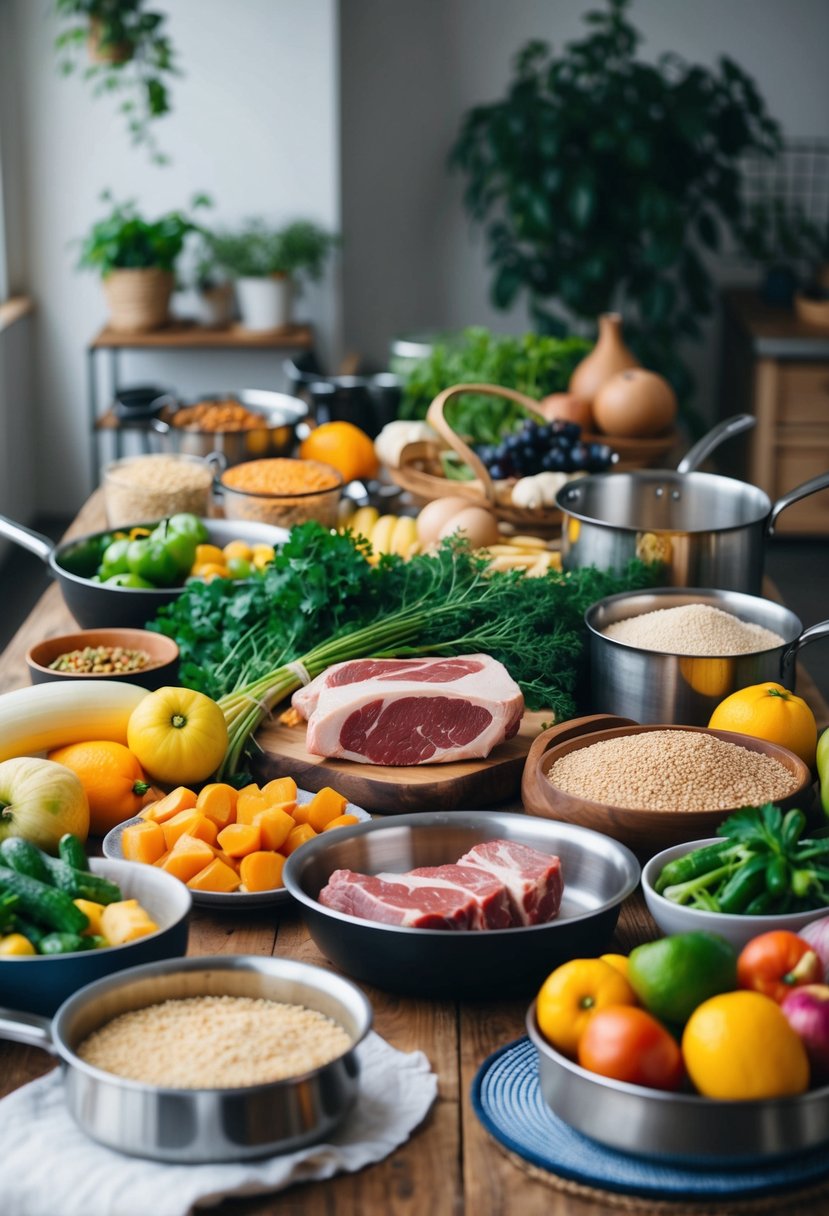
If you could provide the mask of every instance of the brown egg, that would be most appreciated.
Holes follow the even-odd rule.
[[[641,438],[656,436],[665,432],[674,421],[677,411],[677,400],[673,389],[667,380],[656,373],[638,368],[632,368],[617,373],[603,385],[594,399],[592,407],[595,423],[599,430],[610,436]]]
[[[542,399],[537,406],[538,411],[548,420],[559,419],[577,423],[584,431],[588,432],[592,429],[593,419],[590,401],[573,393],[553,393]]]
[[[467,505],[465,509],[451,517],[444,525],[438,538],[442,540],[456,533],[465,535],[473,549],[483,548],[498,542],[500,535],[496,518],[489,511],[482,507]]]
[[[427,504],[420,512],[416,521],[417,536],[422,546],[427,547],[437,542],[444,526],[450,518],[471,505],[469,499],[457,495],[438,498]]]

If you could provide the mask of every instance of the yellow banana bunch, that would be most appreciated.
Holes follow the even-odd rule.
[[[356,535],[362,535],[371,543],[374,554],[393,553],[407,558],[421,550],[417,538],[415,518],[407,516],[380,515],[377,508],[366,506],[358,509],[343,526]]]

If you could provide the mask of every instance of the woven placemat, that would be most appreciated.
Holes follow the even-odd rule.
[[[561,1190],[621,1210],[677,1214],[681,1210],[698,1213],[789,1211],[794,1201],[804,1203],[811,1214],[815,1212],[815,1201],[829,1196],[829,1154],[822,1150],[740,1164],[720,1162],[710,1168],[636,1156],[611,1149],[574,1130],[552,1112],[541,1095],[535,1048],[525,1037],[491,1055],[480,1068],[472,1087],[472,1104],[485,1129],[524,1170]]]

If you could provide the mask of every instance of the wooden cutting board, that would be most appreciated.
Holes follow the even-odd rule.
[[[497,748],[486,759],[444,764],[398,767],[371,765],[314,756],[305,750],[306,723],[294,727],[281,724],[276,716],[262,726],[254,737],[259,750],[253,757],[251,767],[255,778],[260,784],[281,775],[292,775],[300,787],[315,791],[329,784],[355,804],[375,813],[389,814],[434,810],[477,809],[493,806],[518,796],[524,763],[533,739],[554,720],[552,712],[525,713],[518,734]]]

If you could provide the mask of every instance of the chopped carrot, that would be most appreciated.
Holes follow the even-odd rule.
[[[330,787],[323,787],[314,796],[309,805],[307,821],[318,832],[322,830],[327,822],[343,814],[347,805],[347,798]]]
[[[249,824],[253,822],[255,817],[268,808],[268,803],[257,785],[253,784],[243,788],[239,793],[236,805],[236,822],[242,824]]]
[[[160,858],[166,849],[166,844],[162,827],[158,822],[147,821],[129,825],[124,828],[121,840],[124,860],[152,864]]]
[[[311,806],[310,802],[297,804],[291,813],[294,820],[295,824],[302,825],[308,824]]]
[[[282,846],[281,851],[286,857],[291,855],[292,852],[308,841],[315,838],[317,834],[313,828],[308,824],[298,824],[290,833]]]
[[[203,817],[194,807],[182,811],[162,823],[162,828],[167,848],[171,850],[182,833],[195,834],[191,831]]]
[[[231,857],[241,857],[260,849],[261,839],[260,828],[258,824],[250,824],[238,823],[229,825],[218,834],[218,846]]]
[[[163,823],[183,811],[194,808],[197,802],[196,794],[190,789],[180,785],[161,799],[145,807],[140,813],[141,818]]]
[[[219,830],[235,820],[235,814],[238,791],[226,783],[212,783],[203,787],[199,793],[196,802],[196,808],[217,826]]]
[[[188,880],[187,885],[191,890],[228,893],[236,890],[240,883],[240,878],[234,869],[225,864],[220,858],[216,857],[201,870]]]
[[[263,787],[261,792],[269,803],[296,802],[297,788],[296,781],[291,777],[282,777],[270,781]]]
[[[274,807],[266,810],[257,815],[253,822],[259,826],[261,834],[261,848],[271,850],[278,850],[282,845],[296,825],[292,816],[281,809]]]
[[[327,831],[334,829],[359,823],[358,817],[351,814],[344,814],[328,822],[322,830]]]
[[[205,841],[189,836],[185,834],[179,838],[167,856],[166,860],[162,863],[161,868],[186,883],[214,859],[213,850]]]
[[[282,886],[282,871],[285,860],[283,856],[275,852],[267,851],[256,851],[243,857],[240,864],[240,875],[243,886],[250,892],[271,890]]]

